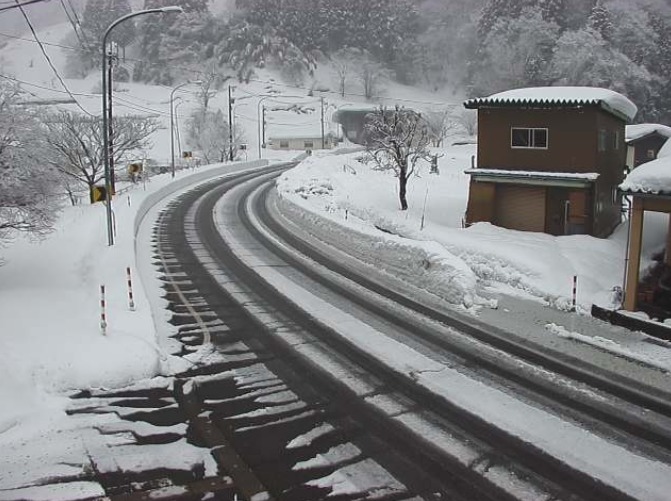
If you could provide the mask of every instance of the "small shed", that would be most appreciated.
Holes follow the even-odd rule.
[[[667,143],[660,151],[658,159],[642,164],[631,172],[620,186],[621,192],[631,199],[630,227],[627,257],[627,265],[623,309],[630,311],[635,311],[644,305],[649,309],[665,309],[668,315],[671,316],[671,143]],[[658,212],[670,214],[670,221],[666,237],[666,249],[658,270],[650,277],[644,287],[640,282],[640,268],[644,218],[646,212]]]
[[[467,224],[483,221],[511,229],[542,232],[555,235],[586,234],[602,237],[608,236],[621,220],[621,201],[616,189],[625,176],[626,150],[624,140],[625,124],[635,116],[637,108],[628,98],[614,91],[589,87],[537,87],[511,90],[486,97],[466,100],[465,108],[478,110],[478,136],[477,165],[465,172],[471,176],[466,217]]]
[[[646,162],[656,159],[661,148],[671,135],[671,127],[659,124],[638,124],[626,126],[625,141],[627,145],[627,157],[626,164],[629,170],[631,170]]]

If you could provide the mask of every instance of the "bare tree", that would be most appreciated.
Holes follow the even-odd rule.
[[[332,58],[335,76],[338,83],[338,90],[342,97],[345,97],[347,82],[351,75],[355,70],[358,65],[358,61],[363,58],[360,50],[347,47],[337,51]]]
[[[426,123],[419,113],[397,106],[392,110],[381,107],[367,116],[366,129],[368,140],[364,161],[373,162],[379,170],[393,170],[399,180],[399,198],[401,210],[407,210],[408,206],[406,197],[407,183],[410,177],[415,173],[418,161],[423,159],[429,161],[431,156],[429,149],[431,135]]]
[[[64,111],[47,118],[45,123],[46,129],[44,140],[46,147],[46,161],[63,175],[86,186],[91,193],[93,187],[104,179],[103,138],[102,121],[97,117],[89,117]],[[149,138],[159,127],[155,118],[144,116],[122,116],[113,118],[113,165],[122,165],[131,152],[146,148],[149,143]]]
[[[434,111],[425,113],[422,115],[431,134],[431,142],[434,147],[440,147],[450,127],[449,114],[448,110],[443,110],[441,111]]]
[[[477,132],[477,112],[473,110],[468,110],[464,109],[455,117],[459,125],[463,127],[467,134],[471,136],[475,135]]]
[[[58,214],[59,202],[59,182],[57,174],[42,162],[39,147],[39,123],[33,110],[19,104],[22,94],[18,87],[0,82],[0,243],[8,240],[16,230],[36,236],[44,235],[51,230]]]
[[[346,60],[340,59],[334,61],[334,71],[337,79],[338,85],[338,90],[341,95],[341,97],[345,98],[346,87],[346,83],[349,75],[350,69],[349,62]]]
[[[371,62],[365,62],[361,68],[361,72],[360,77],[362,82],[364,95],[366,99],[371,99],[379,93],[379,86],[383,71],[377,63]]]
[[[212,99],[222,87],[225,81],[232,77],[222,75],[219,69],[216,65],[212,64],[209,69],[201,79],[200,87],[197,93],[197,97],[201,107],[207,111],[211,98]]]

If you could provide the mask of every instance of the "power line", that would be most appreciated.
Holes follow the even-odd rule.
[[[38,44],[40,48],[42,53],[47,61],[52,70],[60,82],[63,87],[74,101],[79,108],[86,114],[90,116],[94,116],[90,113],[80,105],[72,94],[62,78],[53,64],[44,47],[40,41],[38,36],[23,7],[19,2],[19,0],[15,0],[17,5],[21,12],[28,25],[35,40]]]
[[[417,104],[435,106],[440,106],[452,105],[456,104],[443,101],[428,101],[390,96],[370,96],[370,99],[384,99]],[[279,83],[275,81],[256,79],[248,79],[248,81],[308,92],[309,88],[289,84]],[[206,75],[209,74],[193,66],[182,64],[175,64],[173,68],[184,70],[193,74]],[[159,62],[127,57],[125,60],[129,62],[137,62],[152,65],[164,64],[178,58],[166,58]],[[0,33],[0,36],[32,43],[36,43],[35,41],[12,35]],[[42,42],[43,44],[69,50],[79,50],[75,47],[62,45],[54,43]],[[344,97],[355,97],[369,99],[369,97],[364,94],[345,92]],[[340,91],[336,91],[322,90],[324,91],[317,91],[321,94],[327,94],[339,97],[343,96]],[[240,89],[238,89],[248,95],[256,97],[262,96],[264,94],[256,94]],[[285,97],[279,94],[278,98]],[[287,101],[286,104],[292,104]],[[305,97],[311,97],[306,95]]]
[[[20,4],[17,0],[15,5],[13,5],[5,7],[0,7],[0,12],[6,11],[11,9],[18,8],[22,9],[25,6],[44,1],[50,1],[48,0],[28,0]]]
[[[85,48],[85,40],[83,39],[84,31],[80,35],[81,26],[79,26],[78,21],[76,24],[72,16],[66,7],[64,0],[60,0],[60,5],[61,3],[62,8],[65,13],[82,48]],[[72,7],[70,3],[71,9]]]

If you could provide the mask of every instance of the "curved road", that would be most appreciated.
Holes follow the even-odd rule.
[[[163,214],[157,228],[157,250],[166,278],[166,293],[186,351],[211,340],[227,362],[192,376],[195,389],[184,393],[184,404],[192,405],[194,414],[207,410],[208,419],[200,433],[216,430],[217,439],[208,445],[230,452],[217,458],[244,497],[265,496],[278,499],[319,499],[331,491],[344,499],[662,499],[667,491],[671,443],[671,407],[667,393],[594,369],[584,362],[516,342],[495,328],[407,296],[371,270],[310,235],[281,215],[282,202],[275,196],[271,180],[287,166],[231,176],[201,186],[183,195]],[[627,468],[645,475],[639,484],[617,477],[617,467],[589,462],[598,457],[627,460]],[[493,419],[486,413],[488,400],[510,409],[510,416]],[[451,385],[472,390],[470,400],[448,391]],[[518,411],[528,424],[515,427],[510,418]],[[581,458],[580,446],[590,448],[589,458]],[[566,445],[578,436],[585,444]],[[556,425],[557,431],[539,429]]]

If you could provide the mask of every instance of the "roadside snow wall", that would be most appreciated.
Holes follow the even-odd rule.
[[[313,237],[368,265],[373,273],[386,274],[400,281],[431,293],[452,304],[467,307],[489,303],[475,294],[477,277],[463,261],[450,253],[438,243],[413,241],[394,235],[385,233],[350,216],[350,222],[342,221],[340,213],[337,217],[327,212],[319,213],[297,193],[290,184],[284,184],[281,178],[278,182],[279,197],[277,207],[282,216]]]

